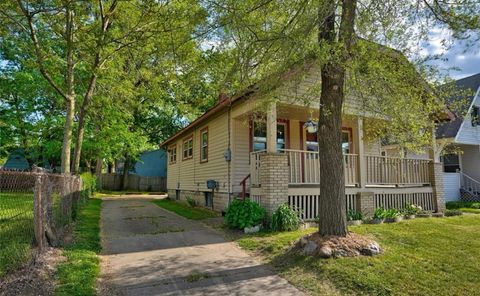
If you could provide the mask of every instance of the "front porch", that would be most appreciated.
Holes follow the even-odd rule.
[[[303,126],[308,116],[316,112],[304,107],[281,104],[272,104],[264,116],[252,117],[251,113],[244,115],[243,120],[249,120],[248,144],[249,148],[248,165],[248,174],[240,179],[241,194],[257,201],[271,213],[281,204],[286,203],[295,208],[300,210],[302,219],[311,220],[318,216],[320,169],[318,142],[315,133],[308,133]],[[363,117],[350,115],[345,117],[342,126],[342,141],[345,188],[346,194],[345,199],[346,209],[362,212],[365,216],[372,215],[374,210],[379,207],[402,209],[409,203],[421,205],[425,210],[439,211],[443,209],[442,182],[436,175],[442,175],[440,163],[434,161],[434,155],[429,158],[405,158],[385,156],[379,140],[368,142],[364,141]],[[246,142],[244,137],[241,142]]]

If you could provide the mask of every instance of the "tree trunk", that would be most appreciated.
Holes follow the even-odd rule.
[[[72,100],[67,100],[66,116],[63,134],[63,142],[61,156],[61,173],[70,173],[71,143],[72,139],[73,121],[75,109],[75,104],[74,99],[70,99]]]
[[[79,172],[80,161],[81,155],[82,146],[84,135],[85,122],[85,118],[87,114],[87,109],[93,96],[94,91],[97,78],[97,75],[94,73],[90,79],[89,86],[84,98],[80,112],[76,140],[74,152],[73,173],[76,174]]]
[[[342,107],[344,99],[344,90],[346,69],[345,64],[348,58],[353,36],[356,0],[343,0],[341,21],[339,30],[340,56],[332,52],[333,58],[321,66],[321,93],[320,98],[318,139],[319,143],[320,179],[319,222],[319,233],[323,236],[331,235],[346,236],[347,232],[345,196],[345,186],[342,145]],[[323,22],[319,23],[319,42],[326,42],[331,45],[336,45],[335,18],[335,6],[333,3]]]
[[[102,173],[103,163],[103,161],[99,156],[96,161],[96,164],[95,173],[97,177],[98,179]]]
[[[125,158],[123,170],[122,187],[123,190],[126,190],[128,186],[128,175],[130,163],[129,165],[129,158],[127,153],[125,156]]]

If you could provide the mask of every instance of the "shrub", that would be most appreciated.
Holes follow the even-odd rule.
[[[80,176],[82,180],[82,190],[86,196],[86,197],[90,197],[97,189],[97,183],[96,176],[88,172],[84,173],[83,172]]]
[[[390,208],[392,209],[389,209],[385,211],[384,210],[384,214],[383,217],[386,218],[395,218],[401,215],[401,212],[394,208]]]
[[[415,215],[421,212],[422,211],[422,207],[414,204],[407,204],[404,211],[406,215]]]
[[[273,213],[272,217],[271,226],[272,230],[277,231],[287,231],[298,230],[300,221],[297,213],[286,204],[283,204]]]
[[[347,221],[363,220],[363,216],[362,213],[358,212],[354,210],[350,209],[347,213]]]
[[[246,227],[252,227],[257,225],[262,222],[265,216],[265,210],[259,204],[248,199],[244,200],[238,199],[234,199],[227,208],[225,216],[226,223],[230,228],[243,229]]]
[[[454,201],[452,202],[447,202],[446,205],[447,209],[454,209],[467,208],[480,209],[480,203],[478,202],[468,202],[458,201]]]
[[[386,210],[384,208],[380,207],[381,208],[377,208],[374,213],[373,218],[376,219],[381,219],[385,218],[385,216]]]
[[[192,207],[196,207],[197,205],[197,201],[193,198],[190,196],[186,196],[187,203]]]
[[[463,212],[459,210],[446,210],[445,212],[445,216],[459,216],[463,214]]]

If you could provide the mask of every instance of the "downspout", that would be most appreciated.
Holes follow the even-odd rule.
[[[230,205],[232,192],[231,183],[231,164],[233,156],[231,152],[231,133],[232,135],[231,128],[231,115],[232,103],[231,98],[228,98],[229,102],[228,109],[228,121],[227,125],[228,133],[228,146],[227,148],[230,153],[230,159],[227,163],[227,168],[228,198],[228,205]]]

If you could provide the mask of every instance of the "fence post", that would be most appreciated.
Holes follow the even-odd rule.
[[[46,243],[45,238],[45,229],[44,225],[45,221],[45,214],[44,212],[42,196],[43,192],[43,182],[41,174],[37,174],[35,183],[34,196],[34,231],[36,243],[40,252],[45,248]]]

